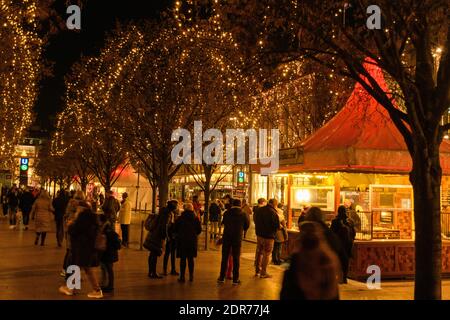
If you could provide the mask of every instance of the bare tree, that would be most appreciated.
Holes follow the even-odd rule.
[[[414,164],[409,177],[414,191],[415,243],[416,260],[415,299],[441,299],[441,252],[440,191],[442,172],[439,159],[439,148],[444,134],[450,126],[441,124],[441,118],[450,106],[450,25],[448,0],[348,1],[288,1],[250,0],[245,2],[237,1],[218,1],[213,4],[216,15],[211,13],[211,21],[221,21],[224,29],[235,33],[246,52],[259,56],[262,64],[269,66],[307,58],[358,82],[386,109],[404,139]],[[392,92],[385,92],[364,67],[365,62],[379,67],[398,84],[401,93],[395,97],[406,107],[402,111],[394,105]],[[367,14],[368,7],[376,3],[382,12],[382,29],[368,29],[366,21],[376,18],[376,13]],[[241,26],[246,23],[253,24],[247,30]],[[352,10],[347,10],[350,3]]]

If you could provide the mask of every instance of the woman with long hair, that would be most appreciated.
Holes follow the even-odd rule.
[[[70,237],[71,247],[71,263],[77,266],[84,270],[93,289],[88,295],[89,298],[102,298],[103,294],[94,269],[99,266],[99,254],[96,248],[96,241],[99,230],[99,224],[97,215],[85,204],[81,203],[77,210],[76,218],[68,227],[68,232]],[[67,286],[63,286],[58,290],[67,295],[73,295],[73,290],[66,287]]]
[[[40,245],[44,247],[47,232],[50,232],[53,219],[53,214],[54,210],[51,199],[48,193],[45,189],[42,189],[39,194],[38,198],[34,203],[32,207],[31,214],[32,219],[35,220],[36,237],[34,245],[38,245],[40,238],[41,242]]]

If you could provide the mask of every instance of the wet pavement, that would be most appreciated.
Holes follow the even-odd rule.
[[[244,242],[240,270],[242,285],[232,287],[231,280],[219,286],[216,282],[220,267],[220,248],[211,243],[208,251],[203,250],[204,238],[199,239],[199,253],[195,263],[195,282],[178,283],[176,276],[167,276],[162,279],[148,279],[147,274],[147,262],[148,252],[139,250],[140,244],[140,217],[135,215],[131,229],[131,239],[130,248],[120,250],[119,261],[114,265],[115,277],[115,294],[105,294],[105,299],[136,300],[270,300],[278,299],[284,267],[270,265],[268,272],[274,276],[269,279],[255,278],[253,265],[254,243]],[[34,233],[32,223],[29,230],[8,230],[8,220],[2,217],[0,221],[0,300],[36,300],[87,299],[87,293],[92,289],[83,274],[81,292],[73,297],[64,296],[58,292],[58,287],[65,283],[60,275],[65,249],[57,247],[54,231],[48,234],[46,243],[44,247],[34,245]],[[348,284],[341,285],[340,290],[341,299],[356,300],[365,300],[380,299],[397,300],[412,299],[414,288],[412,281],[386,281],[381,284],[381,290],[369,290],[365,283],[350,280]],[[450,299],[450,281],[443,281],[443,299]],[[158,262],[158,271],[162,273],[162,258]]]

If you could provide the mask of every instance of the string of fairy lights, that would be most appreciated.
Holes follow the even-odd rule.
[[[66,108],[58,117],[57,130],[53,143],[54,150],[62,154],[83,137],[89,135],[94,136],[109,126],[115,136],[125,138],[124,130],[134,130],[137,139],[143,137],[137,133],[152,130],[156,132],[146,140],[145,146],[167,141],[167,137],[174,128],[185,125],[187,105],[195,116],[204,115],[213,99],[218,111],[228,105],[238,106],[228,118],[228,125],[243,128],[271,127],[280,129],[282,136],[293,141],[301,140],[313,130],[312,125],[322,124],[335,114],[353,88],[353,82],[341,76],[334,70],[319,69],[310,72],[311,65],[300,59],[280,65],[272,75],[274,86],[269,89],[262,89],[258,80],[264,77],[262,62],[255,56],[253,61],[261,74],[252,77],[243,71],[246,61],[239,51],[239,45],[232,33],[222,26],[218,0],[214,0],[209,19],[195,19],[194,8],[197,2],[192,0],[175,1],[173,11],[174,23],[150,38],[147,31],[135,26],[122,30],[108,41],[99,56],[87,58],[74,72],[75,76],[67,81]],[[312,115],[318,96],[326,96],[327,101],[318,103],[324,105],[323,110]],[[267,30],[258,32],[257,44],[263,51],[266,43],[264,34]],[[217,96],[211,98],[211,92],[221,92],[232,92],[219,104]],[[80,138],[70,140],[64,129],[70,126],[75,127],[75,135]],[[297,26],[289,20],[287,24],[295,39]],[[292,17],[297,13],[298,1],[292,1]],[[210,92],[204,88],[210,80]],[[343,13],[339,8],[336,18]],[[306,127],[304,131],[292,129]],[[332,37],[337,37],[333,28]],[[211,82],[211,73],[216,79]],[[138,101],[144,95],[145,101]],[[163,124],[169,129],[164,131]],[[270,11],[270,5],[265,9]]]
[[[0,0],[0,124],[0,162],[4,165],[5,161],[13,156],[15,146],[22,137],[32,121],[32,109],[36,100],[41,64],[42,41],[37,34],[37,0],[24,0],[20,2],[8,0]]]
[[[146,130],[152,132],[152,138],[147,141],[149,145],[156,142],[165,143],[173,130],[187,124],[188,113],[192,113],[195,118],[210,112],[209,118],[214,118],[211,114],[211,104],[217,109],[217,113],[229,107],[237,108],[242,119],[246,119],[245,110],[237,106],[252,105],[243,100],[240,93],[252,82],[240,72],[243,59],[236,59],[230,51],[237,51],[237,47],[228,34],[211,30],[198,25],[181,30],[164,29],[153,39],[149,39],[135,26],[114,36],[108,42],[98,57],[89,57],[74,69],[74,75],[66,80],[66,109],[58,115],[57,128],[52,144],[52,149],[55,154],[62,154],[81,141],[83,136],[96,136],[98,131],[110,126],[116,136],[124,138],[126,130],[132,130],[138,139],[143,137],[139,133]],[[136,97],[146,98],[147,105],[135,101]],[[222,48],[228,48],[230,55],[223,55]],[[149,90],[140,93],[141,87]]]

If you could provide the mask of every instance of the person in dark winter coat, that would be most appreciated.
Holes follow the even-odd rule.
[[[189,281],[193,282],[194,274],[194,258],[197,257],[197,245],[198,235],[201,233],[202,229],[200,221],[194,212],[192,203],[186,203],[184,206],[184,211],[175,223],[174,231],[177,236],[177,258],[180,258],[180,273],[179,282],[184,282],[185,280],[186,260],[189,268]]]
[[[97,215],[92,212],[87,203],[80,203],[80,205],[77,209],[76,218],[68,227],[68,234],[70,235],[71,251],[71,263],[79,267],[84,270],[93,289],[93,291],[87,295],[91,298],[102,298],[103,294],[96,275],[95,269],[99,264],[99,255],[96,249],[96,241],[99,230],[99,223]],[[65,286],[59,288],[59,291],[67,295],[73,295],[73,291]]]
[[[256,210],[253,215],[253,219],[255,224],[255,232],[257,236],[257,243],[255,255],[255,275],[264,278],[269,278],[272,276],[267,273],[267,268],[273,249],[277,231],[280,225],[278,214],[274,205],[276,199],[271,199],[267,205]]]
[[[349,263],[350,258],[352,254],[353,243],[356,235],[355,229],[352,223],[347,216],[347,211],[345,206],[339,206],[336,218],[332,220],[331,228],[332,232],[338,237],[345,253],[339,256],[340,257],[343,275],[342,279],[343,283],[347,283],[347,278]]]
[[[30,215],[35,199],[30,189],[28,189],[24,192],[23,192],[20,198],[19,205],[20,209],[22,212],[24,228],[24,230],[27,230],[28,228],[29,221]]]
[[[110,191],[106,193],[107,195],[103,204],[101,208],[102,208],[103,213],[105,214],[112,225],[116,225],[115,224],[117,220],[117,215],[120,209],[120,203],[114,196],[113,192],[111,191]]]
[[[178,275],[175,264],[177,247],[176,234],[174,230],[175,223],[179,216],[178,204],[178,200],[170,200],[169,202],[172,208],[176,208],[169,212],[167,227],[167,234],[165,247],[165,251],[163,261],[163,275],[168,275],[167,270],[169,259],[170,256],[171,264],[171,270],[170,275]]]
[[[216,239],[218,234],[218,226],[221,213],[221,210],[218,204],[218,200],[217,198],[216,202],[212,202],[209,208],[209,220],[211,224],[210,225],[210,239]]]
[[[9,228],[11,229],[15,229],[16,227],[16,223],[17,211],[19,204],[18,190],[16,185],[14,184],[10,191],[8,192],[7,196],[8,206],[9,220],[10,224]]]
[[[69,200],[64,190],[59,190],[58,193],[57,197],[53,200],[52,204],[55,211],[54,212],[56,227],[56,236],[58,247],[61,247],[64,239],[64,217]]]
[[[341,264],[341,270],[343,270],[346,262],[347,264],[349,258],[348,254],[344,248],[343,244],[337,235],[325,224],[324,220],[324,216],[320,208],[316,207],[311,207],[307,212],[305,218],[305,222],[314,222],[318,223],[321,227],[325,237],[329,246],[338,257]]]
[[[224,214],[222,222],[224,228],[222,244],[222,257],[220,274],[218,280],[219,284],[224,282],[227,267],[228,257],[231,249],[233,259],[233,284],[236,285],[240,284],[239,275],[240,256],[243,234],[249,227],[250,223],[249,216],[243,213],[241,209],[241,201],[238,199],[234,199],[232,203],[233,206]]]
[[[117,234],[105,215],[100,215],[100,223],[102,224],[101,231],[106,237],[106,250],[100,253],[100,264],[102,272],[102,284],[101,288],[103,292],[109,293],[114,291],[114,277],[113,264],[119,260],[118,250],[121,248],[121,241],[119,235]]]
[[[304,222],[300,225],[299,242],[298,248],[292,256],[289,269],[285,271],[280,296],[280,300],[339,300],[338,278],[340,274],[339,262],[337,256],[329,246],[324,234],[322,226],[315,222]]]
[[[352,222],[353,228],[354,228],[356,232],[361,232],[361,219],[355,207],[353,200],[349,199],[345,199],[344,202],[344,206],[346,210],[346,215],[348,220]]]
[[[149,253],[148,263],[149,271],[148,275],[150,278],[157,279],[164,278],[156,272],[157,266],[157,260],[160,255],[161,257],[164,241],[167,237],[167,229],[170,213],[176,209],[173,203],[169,201],[166,207],[162,208],[156,219],[158,219],[154,230],[149,230],[149,236],[148,234],[150,244],[149,248],[150,254]]]
[[[8,198],[7,200],[8,188],[5,186],[3,186],[1,190],[1,200],[3,215],[6,216],[8,215]]]

